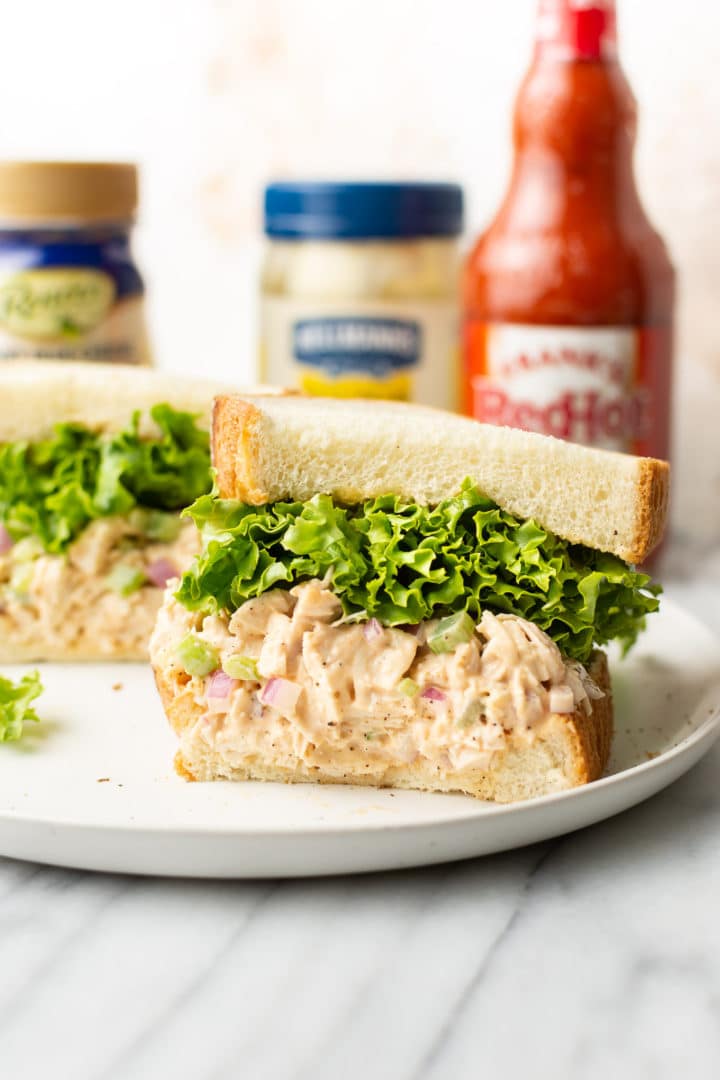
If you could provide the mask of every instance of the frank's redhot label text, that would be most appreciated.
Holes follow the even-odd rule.
[[[465,411],[482,422],[515,427],[607,449],[664,457],[668,456],[671,349],[671,334],[667,328],[573,327],[485,323],[469,319],[465,328]]]

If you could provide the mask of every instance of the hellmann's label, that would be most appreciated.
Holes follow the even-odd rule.
[[[419,304],[398,302],[314,302],[271,297],[264,300],[262,311],[261,378],[282,385],[297,386],[306,393],[340,397],[372,397],[421,402],[446,407],[454,407],[456,399],[456,380],[453,376],[457,347],[457,311],[455,305],[444,302]]]
[[[575,327],[469,323],[465,329],[465,410],[482,422],[519,428],[610,450],[667,456],[670,335],[629,327]]]
[[[0,359],[39,358],[106,360],[145,362],[147,350],[142,296],[118,297],[115,281],[108,273],[91,268],[54,267],[12,272],[0,276]]]
[[[348,393],[381,387],[384,396],[408,400],[411,390],[411,372],[419,362],[422,336],[419,324],[410,320],[347,317],[339,317],[298,320],[293,326],[293,355],[300,366],[306,369],[301,375],[301,387],[309,392],[324,392],[334,387],[346,387]]]
[[[421,346],[421,327],[416,321],[348,316],[300,320],[293,326],[293,350],[297,360],[338,375],[355,370],[372,372],[380,378],[401,369],[415,367],[419,361]]]

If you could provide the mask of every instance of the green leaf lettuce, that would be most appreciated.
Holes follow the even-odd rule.
[[[36,442],[14,442],[0,445],[0,520],[14,541],[29,535],[39,538],[47,552],[62,553],[87,525],[95,518],[128,512],[137,505],[168,511],[185,507],[211,488],[209,434],[199,429],[193,416],[159,403],[150,412],[161,433],[154,440],[139,437],[139,413],[134,414],[128,429],[112,435],[98,434],[79,424],[59,424],[50,438]]]
[[[329,495],[320,494],[306,502],[253,506],[205,494],[188,511],[203,534],[204,549],[184,576],[176,596],[187,609],[206,612],[233,611],[249,599],[277,586],[288,588],[311,577],[327,579],[348,616],[374,617],[387,626],[411,624],[465,609],[476,620],[484,609],[521,615],[547,632],[566,655],[585,661],[593,647],[617,639],[626,650],[643,627],[646,614],[657,609],[659,587],[616,557],[566,542],[531,520],[523,522],[501,509],[466,480],[459,494],[433,507],[408,503],[391,494],[350,507],[337,506]]]
[[[14,741],[21,738],[25,722],[33,721],[37,722],[39,718],[31,704],[41,693],[43,689],[38,672],[36,671],[24,676],[18,683],[13,683],[10,679],[0,676],[0,742]]]

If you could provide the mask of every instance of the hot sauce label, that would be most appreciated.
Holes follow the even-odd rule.
[[[610,450],[667,456],[670,352],[670,332],[623,327],[573,327],[483,323],[471,321],[465,327],[465,411],[483,422],[520,428]]]

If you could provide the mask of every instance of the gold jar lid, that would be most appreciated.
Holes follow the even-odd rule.
[[[138,196],[137,167],[129,163],[77,162],[34,162],[0,161],[0,222],[44,223],[57,222],[100,222],[131,220],[137,208]]]

